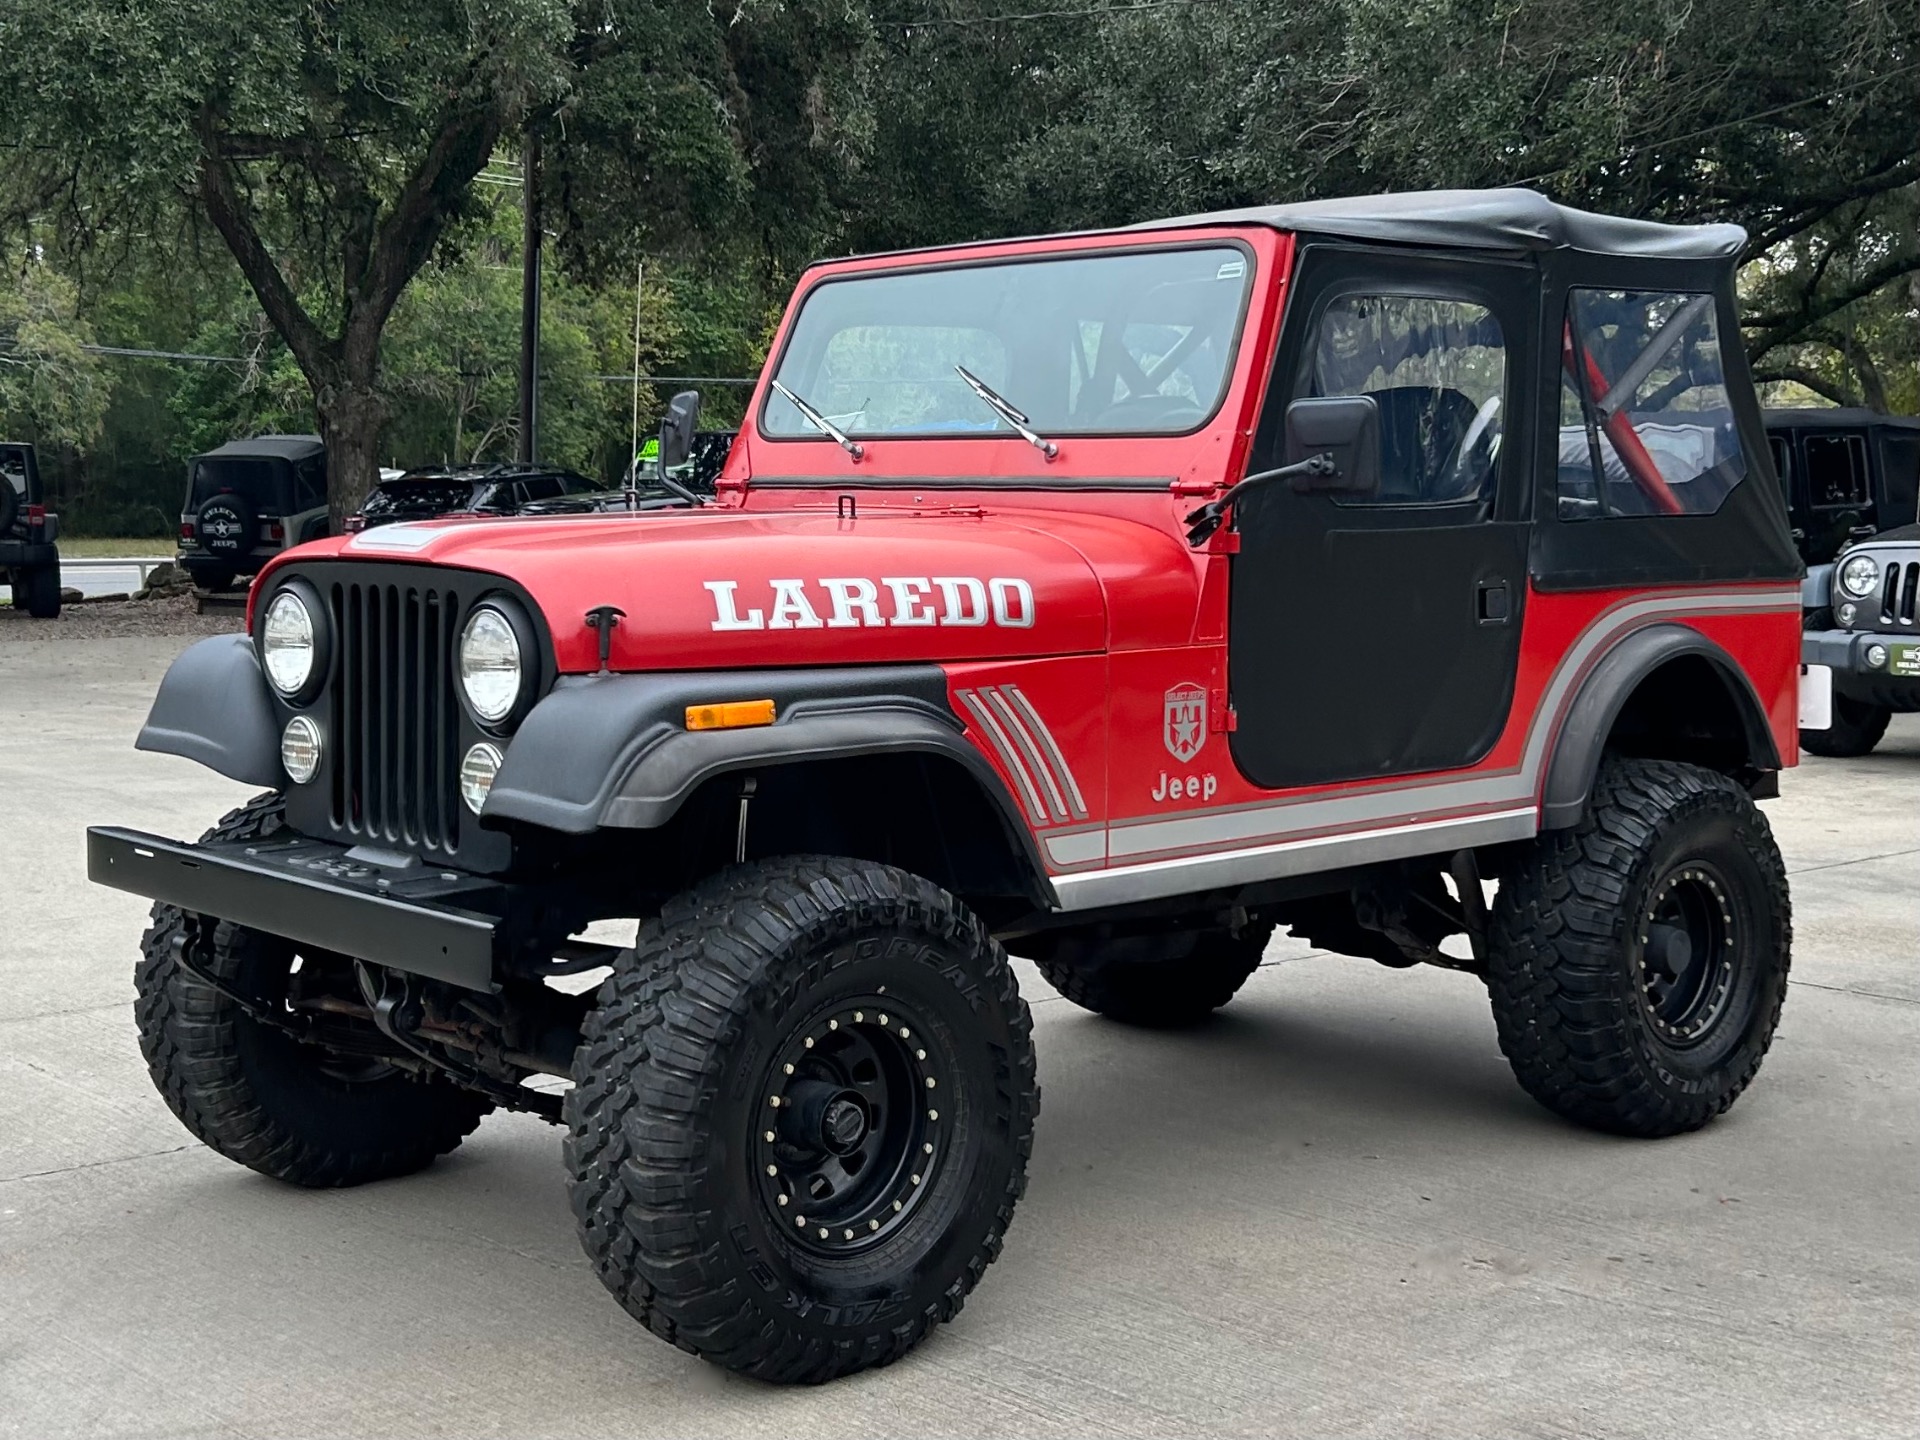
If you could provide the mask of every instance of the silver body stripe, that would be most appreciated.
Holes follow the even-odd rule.
[[[1031,777],[1009,739],[1001,729],[998,722],[977,694],[969,689],[956,692],[961,700],[980,723],[1009,773],[1015,778],[1023,793],[1031,821],[1035,826],[1044,826],[1048,819],[1048,813]]]
[[[1561,658],[1534,712],[1518,767],[1448,780],[1403,779],[1397,783],[1166,817],[1150,816],[1114,822],[1104,834],[1107,858],[1135,862],[1053,879],[1063,909],[1075,910],[1339,867],[1409,857],[1442,849],[1528,838],[1538,831],[1537,799],[1552,742],[1578,687],[1611,641],[1657,619],[1783,611],[1799,616],[1799,590],[1782,586],[1768,590],[1689,592],[1625,601],[1595,617]],[[1091,838],[1069,848],[1074,855],[1094,858]],[[1048,854],[1057,864],[1074,864],[1049,843]]]
[[[1008,700],[994,688],[986,687],[979,696],[997,712],[1007,731],[1045,787],[1051,806],[1048,818],[1057,822],[1065,822],[1070,818],[1060,785],[1041,755],[1037,744],[1024,726]]]
[[[1080,865],[1107,858],[1107,832],[1103,827],[1079,832],[1050,834],[1046,837],[1045,846],[1048,857],[1054,864],[1064,867]]]
[[[1082,821],[1087,820],[1089,812],[1072,771],[1047,727],[1032,704],[1017,686],[1008,684],[999,688],[1023,716],[1044,750],[1050,765],[1065,786],[1073,818]]]
[[[1537,808],[1532,806],[1473,817],[1420,822],[1340,835],[1288,841],[1248,849],[1170,859],[1052,877],[1062,910],[1073,911],[1316,872],[1335,868],[1410,858],[1439,851],[1530,838],[1537,830]]]

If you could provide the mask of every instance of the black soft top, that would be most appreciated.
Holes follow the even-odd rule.
[[[317,435],[265,435],[248,439],[232,441],[193,458],[198,459],[274,458],[298,462],[323,453],[324,445]]]
[[[1151,221],[1129,228],[1147,230],[1257,224],[1282,230],[1433,247],[1514,250],[1569,249],[1593,254],[1666,260],[1724,260],[1737,255],[1746,245],[1747,233],[1736,224],[1682,226],[1596,214],[1561,205],[1530,189],[1509,188],[1478,190],[1437,190],[1298,202]]]

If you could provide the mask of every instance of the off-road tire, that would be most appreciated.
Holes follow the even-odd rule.
[[[626,1310],[664,1340],[716,1364],[770,1381],[814,1383],[892,1362],[956,1313],[998,1251],[1023,1189],[1039,1100],[1029,1015],[1002,950],[968,909],[930,882],[876,862],[792,856],[734,868],[704,880],[642,924],[634,951],[601,987],[574,1062],[564,1151],[582,1244],[602,1281]],[[913,1092],[912,1122],[932,1115],[943,1147],[900,1221],[863,1251],[832,1255],[767,1194],[757,1147],[778,1122],[764,1090],[782,1084],[781,1056],[813,1054],[792,1048],[860,1017],[868,1027],[896,1003],[921,1013],[912,1041],[943,1067],[940,1088]],[[885,993],[857,1013],[848,997]],[[880,1024],[907,1028],[896,1011]]]
[[[326,1053],[258,1024],[234,1001],[183,972],[173,954],[173,939],[187,926],[187,916],[175,907],[156,904],[136,975],[136,1015],[142,1051],[160,1095],[191,1134],[225,1157],[271,1177],[310,1188],[348,1186],[415,1172],[458,1146],[492,1108],[490,1101],[438,1080],[423,1080],[393,1069],[365,1080],[343,1079],[321,1067]],[[210,973],[242,995],[262,996],[285,976],[294,951],[286,941],[221,921],[213,928]],[[270,834],[282,825],[283,798],[270,791],[224,817],[202,841],[252,839]]]
[[[38,619],[56,619],[61,611],[63,597],[60,568],[57,562],[21,571],[21,577],[14,587],[13,596],[15,605],[25,609],[30,617]]]
[[[1831,727],[1821,730],[1800,730],[1800,747],[1814,755],[1831,758],[1856,758],[1870,753],[1882,739],[1890,723],[1892,712],[1890,708],[1860,701],[1836,693],[1832,696]]]
[[[183,566],[190,580],[196,587],[209,592],[223,592],[233,585],[237,577],[238,571],[231,565],[210,565],[186,561]]]
[[[1103,938],[1098,932],[1074,932],[1035,939],[1024,949],[1053,988],[1076,1005],[1119,1022],[1142,1027],[1168,1029],[1194,1026],[1228,1003],[1258,966],[1275,928],[1272,923],[1253,923],[1233,932],[1223,928],[1189,929]]]
[[[1615,758],[1603,763],[1586,817],[1575,827],[1542,834],[1502,880],[1492,915],[1488,980],[1500,1044],[1522,1086],[1546,1107],[1573,1121],[1612,1133],[1656,1138],[1697,1129],[1725,1111],[1753,1079],[1771,1042],[1786,994],[1791,944],[1790,899],[1783,863],[1765,818],[1741,785],[1717,772],[1673,762]],[[1646,939],[1653,931],[1653,906],[1681,884],[1700,887],[1707,924],[1722,915],[1725,938],[1700,950],[1721,957],[1701,972],[1698,1029],[1691,1034],[1660,1019],[1650,986],[1664,971]]]

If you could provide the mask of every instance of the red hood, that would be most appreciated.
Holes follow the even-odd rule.
[[[303,547],[287,561],[325,558],[426,563],[500,575],[520,584],[544,611],[563,673],[594,670],[598,640],[583,618],[589,609],[612,604],[626,613],[613,635],[611,668],[637,670],[994,659],[1102,651],[1109,645],[1107,590],[1117,579],[1145,583],[1153,596],[1129,596],[1127,604],[1172,602],[1191,622],[1194,570],[1173,537],[1152,527],[1101,515],[1055,512],[875,514],[842,520],[827,512],[708,512],[397,524]]]

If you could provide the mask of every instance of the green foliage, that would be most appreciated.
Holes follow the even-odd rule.
[[[0,434],[50,448],[87,446],[99,437],[112,385],[96,357],[85,348],[92,340],[91,329],[77,312],[77,287],[39,260],[29,260],[17,274],[0,281]]]
[[[1754,236],[1742,287],[1748,351],[1774,396],[1920,407],[1920,0],[1277,0],[1018,7],[979,0],[381,0],[11,0],[0,8],[0,93],[31,100],[0,107],[0,222],[34,259],[0,285],[0,352],[16,352],[23,317],[36,360],[0,353],[0,423],[65,441],[48,472],[72,514],[152,528],[177,507],[184,457],[240,433],[319,427],[361,481],[375,464],[505,457],[516,443],[520,153],[528,128],[543,138],[540,200],[551,245],[544,286],[542,455],[612,478],[627,461],[632,389],[593,378],[632,370],[634,267],[646,263],[640,366],[648,372],[744,376],[758,367],[792,281],[813,256],[1117,223],[1183,212],[1380,189],[1525,183],[1591,208],[1681,220],[1733,219]],[[237,365],[105,359],[79,348],[99,343],[237,357]],[[708,423],[737,419],[742,391],[706,386]],[[641,427],[651,427],[665,394],[641,394]]]
[[[1889,404],[1911,384],[1915,304],[1905,282],[1920,266],[1913,215],[1920,168],[1920,10],[1917,0],[1600,0],[1572,7],[1559,0],[1249,0],[1057,9],[1033,20],[996,23],[968,5],[891,0],[875,7],[890,80],[866,185],[848,201],[856,248],[887,248],[973,235],[1101,226],[1187,212],[1376,190],[1526,184],[1587,208],[1673,220],[1731,220],[1747,227],[1764,273],[1750,280],[1749,354],[1770,367],[1817,347],[1857,393],[1875,393],[1858,363],[1879,364]],[[1889,312],[1885,326],[1839,320],[1857,305]],[[1822,336],[1837,327],[1866,345],[1842,356]]]

